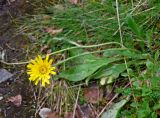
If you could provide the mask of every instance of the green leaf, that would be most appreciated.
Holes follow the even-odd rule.
[[[76,66],[64,71],[60,73],[59,77],[64,78],[70,81],[76,81],[74,82],[84,80],[85,78],[91,75],[100,68],[105,65],[107,65],[118,60],[119,60],[121,59],[113,58],[105,58],[101,59],[98,59],[94,61],[87,63],[79,65]]]
[[[105,77],[109,76],[115,78],[117,78],[120,74],[121,73],[125,71],[126,69],[126,67],[124,63],[120,64],[116,64],[111,67],[107,67],[102,70],[100,70],[100,72],[95,75],[94,78],[96,79]]]
[[[152,118],[157,118],[158,116],[156,112],[154,112],[151,114]]]
[[[147,68],[150,70],[152,70],[154,67],[154,63],[149,60],[147,60],[146,63]]]
[[[142,90],[142,96],[148,96],[152,94],[152,90],[149,88],[145,88],[145,86]]]
[[[159,87],[159,85],[160,77],[158,76],[153,76],[151,80],[151,83],[152,87]]]
[[[89,81],[89,80],[94,79],[100,79],[100,81],[101,85],[113,83],[115,80],[116,79],[118,78],[121,73],[122,75],[124,71],[125,73],[126,67],[127,66],[123,63],[119,64],[114,64],[106,66],[101,67],[98,71],[93,74],[86,79],[86,83],[90,82]],[[131,61],[127,63],[128,67],[132,64],[134,64],[134,61]],[[131,71],[130,67],[129,70]],[[125,75],[128,76],[128,75],[129,74]]]
[[[126,104],[128,100],[124,99],[124,100],[119,101],[121,102],[116,103],[110,107],[107,111],[103,113],[101,118],[116,118],[121,108]]]
[[[159,57],[160,53],[159,50],[157,50],[154,56],[155,61],[157,61]]]
[[[160,103],[158,103],[153,106],[153,110],[155,110],[155,111],[160,109]]]
[[[70,64],[72,65],[75,64],[73,65],[80,64],[87,63],[95,61],[98,59],[100,59],[100,58],[95,56],[91,54],[86,54],[88,55],[80,56],[70,61]],[[86,52],[85,50],[81,49],[73,49],[75,50],[71,50],[70,49],[69,54],[70,57],[78,55],[83,53]]]
[[[138,107],[139,107],[139,103],[137,102],[132,102],[130,105],[130,106],[135,108]]]
[[[150,115],[152,111],[149,105],[148,101],[143,101],[143,103],[141,103],[141,106],[138,111],[138,118],[149,118]]]
[[[117,55],[122,56],[129,58],[140,59],[146,59],[148,56],[148,54],[141,54],[140,52],[131,50],[124,48],[111,48],[113,49],[108,49],[102,54],[106,57],[112,57]]]
[[[125,19],[127,19],[127,23],[128,25],[131,29],[139,38],[143,38],[143,33],[141,29],[136,23],[132,16],[130,14],[126,16],[128,17]]]

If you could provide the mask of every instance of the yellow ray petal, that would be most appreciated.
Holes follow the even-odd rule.
[[[41,59],[43,58],[39,55],[34,59],[36,60],[31,60],[31,64],[30,62],[27,66],[27,73],[29,76],[28,80],[29,79],[31,81],[33,81],[36,86],[40,81],[41,83],[41,85],[44,86],[47,84],[50,84],[50,74],[56,75],[55,74],[57,73],[53,71],[56,69],[56,68],[51,65],[53,61],[51,58],[49,61],[49,54],[48,56],[47,54],[45,59]]]
[[[48,62],[49,56],[47,53],[45,60],[47,62]]]

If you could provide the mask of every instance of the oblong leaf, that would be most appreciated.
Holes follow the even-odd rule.
[[[102,54],[106,57],[111,57],[119,55],[119,56],[123,56],[128,58],[139,59],[146,59],[148,56],[148,54],[141,54],[140,52],[127,49],[128,48],[111,48],[113,49],[108,49]]]
[[[104,58],[106,59],[102,58],[104,59],[99,59],[92,62],[79,65],[76,66],[64,71],[60,73],[59,77],[64,78],[70,81],[76,81],[74,82],[84,80],[85,78],[91,75],[100,68],[105,65],[107,65],[113,62],[120,60],[120,58]]]
[[[125,19],[127,19],[127,23],[128,25],[131,29],[139,38],[143,38],[143,33],[141,29],[136,23],[132,16],[130,14],[126,16],[128,17]]]
[[[119,101],[121,102],[115,103],[115,104],[110,107],[112,108],[110,108],[105,112],[103,113],[101,118],[116,118],[119,111],[127,102],[129,100],[124,99],[124,100]]]
[[[110,77],[108,76],[115,78],[117,78],[120,74],[126,70],[126,66],[123,62],[122,64],[116,64],[111,67],[104,68],[103,70],[99,70],[101,71],[97,73],[94,77],[96,79],[102,78],[105,77]]]

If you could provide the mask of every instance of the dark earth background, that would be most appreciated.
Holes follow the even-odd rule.
[[[17,33],[15,19],[20,18],[27,14],[31,14],[33,10],[33,8],[30,1],[22,0],[0,0],[0,54],[4,53],[3,60],[6,62],[18,62],[22,60],[27,60],[26,48],[27,49],[28,47],[29,42],[30,44],[30,40],[25,36],[23,34]],[[12,77],[5,81],[0,83],[0,97],[2,98],[0,101],[0,118],[27,118],[27,116],[33,117],[32,116],[32,108],[30,107],[33,107],[31,100],[29,92],[30,91],[28,85],[25,85],[24,82],[25,81],[24,76],[25,66],[23,65],[19,66],[13,65],[7,65],[0,62],[0,69],[4,69],[11,73]],[[19,95],[19,93],[22,97],[22,103],[20,107],[16,107],[16,106],[9,102],[7,102],[8,97]]]

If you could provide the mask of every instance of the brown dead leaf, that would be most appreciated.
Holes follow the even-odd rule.
[[[41,50],[39,51],[43,52],[47,50],[48,50],[49,46],[48,48],[48,45],[45,45],[39,49]]]
[[[99,102],[102,98],[103,94],[102,92],[98,87],[94,86],[93,87],[85,88],[84,91],[84,96],[87,101],[94,104]]]
[[[58,115],[58,113],[56,112],[52,112],[50,113],[49,113],[47,118],[59,118]]]
[[[20,95],[16,95],[16,96],[8,98],[8,101],[6,102],[12,102],[15,106],[19,107],[21,105],[22,101],[22,96]]]
[[[65,112],[64,118],[73,118],[73,112],[67,112],[66,114]]]
[[[62,29],[58,29],[50,28],[46,28],[45,31],[50,34],[53,35],[55,35],[62,32],[64,30]]]
[[[49,20],[51,17],[49,15],[45,15],[44,17],[43,15],[43,20]]]
[[[160,110],[158,108],[157,113],[159,117],[160,115]]]
[[[51,50],[50,47],[48,45],[44,45],[44,46],[40,48],[40,51],[43,53],[47,53],[48,54],[52,52],[52,48]]]

